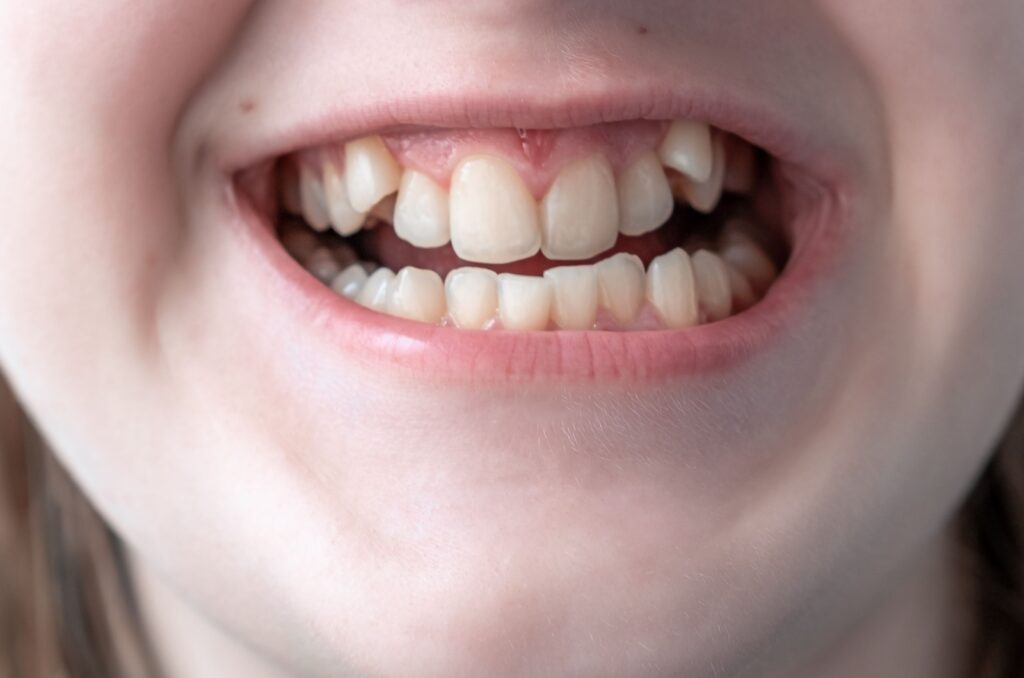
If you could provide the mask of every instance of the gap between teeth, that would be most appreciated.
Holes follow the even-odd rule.
[[[618,235],[637,236],[654,231],[669,221],[676,200],[706,214],[716,209],[724,190],[750,194],[757,180],[753,147],[722,133],[699,121],[675,120],[658,147],[638,155],[617,177],[602,153],[586,156],[563,168],[540,201],[535,200],[511,163],[496,155],[475,155],[461,159],[453,172],[448,191],[428,176],[411,168],[403,170],[379,136],[364,137],[347,143],[339,156],[326,153],[317,168],[301,162],[298,172],[287,173],[280,189],[284,208],[301,216],[318,232],[331,228],[347,237],[381,219],[391,222],[398,237],[420,248],[440,247],[449,243],[461,260],[485,264],[503,264],[525,259],[541,252],[550,260],[587,260],[613,247]]]

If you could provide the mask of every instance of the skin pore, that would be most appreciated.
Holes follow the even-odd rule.
[[[172,678],[208,675],[325,676],[347,675],[959,676],[970,623],[947,526],[998,436],[1024,381],[1024,241],[1020,131],[1024,123],[1024,6],[1016,0],[969,4],[952,0],[616,2],[392,2],[42,2],[0,8],[0,38],[10,53],[0,67],[4,226],[0,230],[0,366],[74,477],[128,546],[148,623]],[[841,255],[795,300],[785,328],[744,358],[711,369],[653,379],[464,378],[392,363],[338,338],[328,305],[293,302],[292,282],[256,254],[228,200],[233,170],[299,138],[307,145],[374,131],[363,124],[384,112],[410,123],[443,109],[469,126],[508,126],[518,114],[567,127],[598,101],[623,91],[750,101],[794,124],[799,147],[831,158],[850,188],[839,197]],[[393,355],[417,348],[389,338]]]

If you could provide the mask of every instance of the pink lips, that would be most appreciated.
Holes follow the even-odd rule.
[[[261,267],[279,275],[286,297],[293,296],[296,308],[310,309],[306,331],[324,332],[336,349],[388,370],[398,370],[430,382],[484,383],[497,380],[605,380],[644,382],[722,370],[745,361],[799,326],[808,292],[819,278],[833,270],[845,240],[843,201],[837,198],[847,187],[834,175],[807,172],[819,188],[810,204],[801,207],[787,227],[793,237],[792,252],[787,267],[764,299],[754,307],[724,321],[688,329],[633,332],[556,332],[466,331],[411,322],[371,311],[333,292],[302,269],[283,250],[268,220],[237,190],[236,175],[232,172],[229,193],[236,231],[251,245],[250,251],[262,258]],[[737,134],[744,126],[730,127],[711,117],[709,123]],[[765,148],[785,163],[787,149]],[[832,159],[825,159],[818,167],[836,169]],[[784,138],[791,135],[775,133],[770,138]],[[370,133],[372,128],[352,132]],[[428,122],[438,124],[436,115]]]

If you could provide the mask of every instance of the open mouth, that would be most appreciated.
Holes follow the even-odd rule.
[[[424,323],[473,330],[584,330],[623,331],[677,329],[720,321],[749,309],[767,294],[788,259],[790,246],[784,220],[785,176],[774,168],[771,156],[740,139],[697,120],[615,122],[568,130],[400,130],[292,153],[263,168],[264,205],[281,245],[304,269],[338,294],[380,313]]]

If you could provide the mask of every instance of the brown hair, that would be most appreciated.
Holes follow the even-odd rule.
[[[21,414],[0,377],[0,678],[157,678],[159,674],[141,625],[118,542]],[[1024,674],[1024,402],[1015,419],[957,519],[978,610],[972,677],[1018,678]]]

